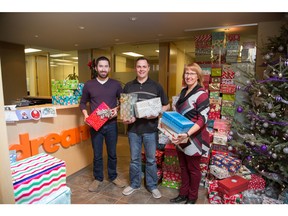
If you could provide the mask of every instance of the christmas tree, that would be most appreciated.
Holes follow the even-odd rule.
[[[264,68],[264,76],[263,80],[256,80],[254,74],[245,73],[247,82],[237,84],[237,88],[244,97],[244,101],[236,101],[236,115],[232,124],[232,129],[229,137],[229,150],[234,149],[236,153],[240,156],[245,165],[252,167],[267,179],[280,183],[282,185],[288,185],[288,59],[287,51],[288,41],[288,30],[287,25],[283,25],[280,32],[280,36],[269,37],[263,50]]]

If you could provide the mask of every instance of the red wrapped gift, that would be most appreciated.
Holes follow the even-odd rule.
[[[231,196],[235,194],[239,193],[248,189],[248,187],[249,181],[239,176],[235,175],[219,181],[218,184],[218,191],[228,195],[229,196]]]
[[[226,94],[234,94],[236,90],[236,85],[232,84],[221,84],[220,87],[220,92]]]
[[[251,174],[251,180],[249,180],[248,189],[259,190],[264,190],[265,188],[265,181],[261,176],[253,174]]]
[[[109,118],[112,114],[110,109],[108,105],[104,102],[102,102],[86,119],[87,123],[97,131],[107,122]]]
[[[227,152],[219,150],[213,150],[212,148],[211,155],[213,156],[217,154],[222,154],[228,156],[228,150]]]

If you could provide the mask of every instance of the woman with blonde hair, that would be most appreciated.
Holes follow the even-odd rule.
[[[185,201],[185,204],[195,204],[197,200],[199,187],[201,179],[200,163],[201,155],[205,153],[209,148],[209,135],[206,126],[209,110],[209,96],[203,86],[203,76],[201,67],[196,63],[192,63],[185,66],[182,78],[184,86],[180,93],[179,98],[175,106],[177,112],[181,114],[194,123],[193,125],[186,133],[180,134],[172,141],[177,147],[177,153],[181,170],[181,185],[178,196],[169,201],[173,203],[180,203]],[[183,140],[187,138],[188,137],[187,143],[183,143]]]

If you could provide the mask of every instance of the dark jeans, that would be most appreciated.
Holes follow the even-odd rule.
[[[99,181],[103,181],[104,178],[103,173],[103,147],[104,139],[105,139],[107,155],[108,155],[107,167],[108,169],[108,176],[109,180],[113,181],[117,176],[117,170],[116,172],[117,164],[116,147],[118,136],[118,131],[117,122],[113,123],[107,124],[101,127],[99,131],[96,131],[92,128],[90,129],[91,137],[92,144],[94,153],[93,164],[93,174],[95,179]]]
[[[201,157],[202,156],[189,156],[177,149],[177,154],[179,159],[179,163],[181,170],[181,185],[179,195],[186,196],[191,200],[196,200],[198,197],[198,192],[201,179],[200,163]]]

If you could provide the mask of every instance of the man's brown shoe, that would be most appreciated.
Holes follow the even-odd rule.
[[[118,177],[111,182],[116,185],[118,187],[122,188],[126,186]]]
[[[97,191],[98,188],[101,182],[97,180],[94,180],[89,186],[88,191],[93,192]]]

